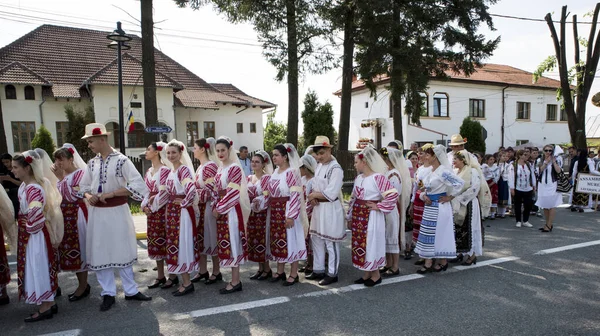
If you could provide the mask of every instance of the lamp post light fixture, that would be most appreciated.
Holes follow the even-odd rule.
[[[112,41],[108,46],[109,48],[117,50],[118,72],[118,85],[119,131],[119,149],[122,154],[126,156],[125,147],[125,128],[123,100],[122,70],[122,50],[128,50],[132,48],[124,43],[133,39],[129,36],[127,36],[121,27],[121,22],[117,22],[117,29],[110,34],[106,38]]]

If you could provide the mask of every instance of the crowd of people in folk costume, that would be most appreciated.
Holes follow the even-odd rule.
[[[69,301],[78,301],[90,295],[87,272],[94,271],[102,290],[101,312],[111,309],[116,297],[115,270],[119,272],[126,300],[148,301],[152,299],[139,291],[132,267],[137,260],[136,234],[127,198],[138,200],[147,216],[147,241],[149,258],[156,261],[157,278],[148,288],[173,289],[172,296],[183,296],[195,292],[194,283],[216,284],[223,281],[222,268],[231,268],[231,280],[218,292],[228,294],[243,291],[239,266],[249,261],[258,264],[250,279],[292,286],[299,282],[299,271],[323,287],[338,282],[340,247],[348,229],[351,233],[352,265],[364,272],[354,283],[371,287],[381,283],[382,277],[398,275],[400,254],[409,260],[413,252],[420,256],[418,273],[445,271],[452,261],[472,266],[483,253],[483,219],[505,216],[508,200],[512,199],[518,226],[531,226],[528,221],[533,191],[538,190],[536,204],[545,211],[547,222],[543,232],[551,232],[554,209],[560,202],[556,184],[561,165],[558,146],[545,146],[538,165],[531,165],[525,151],[518,151],[514,159],[502,150],[495,156],[486,156],[483,166],[476,156],[464,149],[465,140],[459,135],[452,136],[451,153],[442,145],[413,146],[405,157],[402,142],[393,141],[383,148],[366,147],[355,156],[354,163],[357,172],[347,209],[342,194],[344,171],[332,154],[333,145],[326,136],[318,136],[302,157],[290,143],[276,145],[271,154],[259,149],[248,159],[253,174],[247,174],[238,157],[233,141],[227,137],[198,139],[190,150],[201,165],[195,171],[186,144],[176,140],[151,143],[144,154],[152,164],[143,178],[130,160],[109,145],[105,125],[88,124],[83,138],[96,156],[86,164],[72,145],[66,144],[50,156],[40,149],[26,151],[11,159],[13,182],[19,181],[16,204],[0,187],[0,199],[2,230],[12,248],[16,247],[19,298],[39,308],[24,321],[33,322],[51,318],[59,311],[54,299],[61,294],[56,275],[61,271],[75,272],[79,285],[68,297]],[[0,241],[0,303],[7,304],[6,286],[10,279],[4,241]],[[575,166],[580,173],[592,170],[579,164]],[[582,197],[574,193],[574,204]],[[212,269],[207,269],[210,256]]]

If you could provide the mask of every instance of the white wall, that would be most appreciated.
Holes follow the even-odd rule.
[[[236,113],[244,108],[236,107],[229,104],[225,105],[219,105],[219,110],[214,110],[195,108],[188,108],[178,107],[175,109],[176,121],[176,131],[177,139],[185,143],[186,141],[186,121],[194,121],[198,122],[199,134],[200,138],[204,137],[204,121],[211,121],[215,122],[215,137],[225,135],[231,138],[234,142],[234,146],[238,148],[243,145],[247,146],[250,152],[261,148],[262,150],[264,141],[262,118],[262,109],[258,108],[249,108],[239,113]],[[243,123],[243,133],[237,133],[237,123]],[[250,123],[256,123],[256,133],[250,133]]]
[[[428,97],[429,117],[421,117],[421,127],[446,134],[443,139],[448,140],[452,134],[458,133],[463,120],[469,114],[469,99],[485,99],[485,118],[477,118],[487,131],[486,146],[489,152],[494,152],[501,145],[502,105],[502,87],[498,86],[453,82],[431,81],[427,91]],[[554,121],[546,122],[546,104],[556,104],[560,106],[560,102],[556,102],[555,90],[528,89],[524,88],[510,88],[505,91],[505,127],[504,146],[515,146],[517,140],[526,140],[538,144],[569,142],[570,137],[568,131],[567,122]],[[377,101],[370,94],[368,90],[363,90],[353,93],[352,101],[349,149],[354,149],[359,138],[365,137],[375,139],[375,128],[360,128],[361,121],[366,119],[383,118],[384,122],[382,129],[382,143],[386,144],[393,139],[393,119],[389,117],[389,92],[381,85]],[[441,135],[409,125],[407,118],[403,114],[403,129],[405,137],[404,141],[407,148],[411,142],[435,142],[442,139]],[[449,95],[448,112],[449,117],[433,117],[433,95],[437,92],[445,92]],[[531,119],[527,121],[516,121],[517,101],[531,102]],[[560,111],[556,112],[560,119]]]

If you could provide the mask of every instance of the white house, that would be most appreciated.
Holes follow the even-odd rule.
[[[48,25],[42,25],[0,50],[0,96],[7,146],[10,152],[19,152],[29,149],[36,130],[41,124],[47,127],[60,147],[64,141],[66,122],[65,105],[70,104],[76,109],[83,110],[90,105],[94,109],[96,122],[104,123],[112,134],[109,138],[115,148],[119,147],[117,71],[116,51],[108,48],[107,32]],[[130,34],[133,39],[126,43],[132,48],[123,52],[123,88],[125,120],[132,111],[135,121],[134,130],[126,135],[127,154],[135,156],[143,152],[148,144],[142,143],[146,126],[170,126],[174,131],[167,135],[168,139],[176,138],[190,145],[198,138],[225,135],[230,136],[237,145],[246,145],[252,151],[263,147],[263,131],[262,116],[263,110],[274,108],[274,104],[252,97],[230,84],[209,84],[160,51],[155,49],[156,73],[156,90],[159,125],[146,125],[144,115],[143,82],[141,60],[141,38]]]
[[[425,113],[420,117],[421,126],[410,124],[407,117],[403,115],[402,125],[404,136],[403,142],[407,148],[413,142],[423,144],[428,142],[446,144],[452,134],[458,133],[464,118],[469,116],[480,121],[487,133],[486,146],[488,152],[493,153],[501,146],[514,146],[529,142],[538,145],[549,143],[565,143],[570,141],[566,114],[560,110],[561,102],[556,100],[556,91],[561,82],[544,77],[533,85],[531,73],[505,65],[485,64],[468,78],[463,74],[447,73],[451,77],[446,80],[431,78],[427,91],[422,93]],[[370,141],[378,147],[386,145],[394,138],[392,113],[388,88],[390,78],[384,77],[378,82],[377,99],[374,98],[361,80],[353,81],[349,149],[354,150]]]

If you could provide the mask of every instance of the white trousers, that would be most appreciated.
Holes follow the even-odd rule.
[[[115,268],[109,268],[95,271],[97,279],[103,289],[101,293],[102,297],[104,295],[116,296],[116,292],[115,273],[114,275]],[[125,295],[132,296],[138,293],[138,287],[134,279],[134,275],[132,265],[124,268],[118,268],[120,275]]]
[[[321,238],[315,235],[311,235],[310,239],[312,244],[313,254],[313,273],[322,274],[326,272],[325,265],[325,258],[327,252],[329,255],[327,269],[327,275],[331,277],[337,276],[339,265],[340,243]]]

